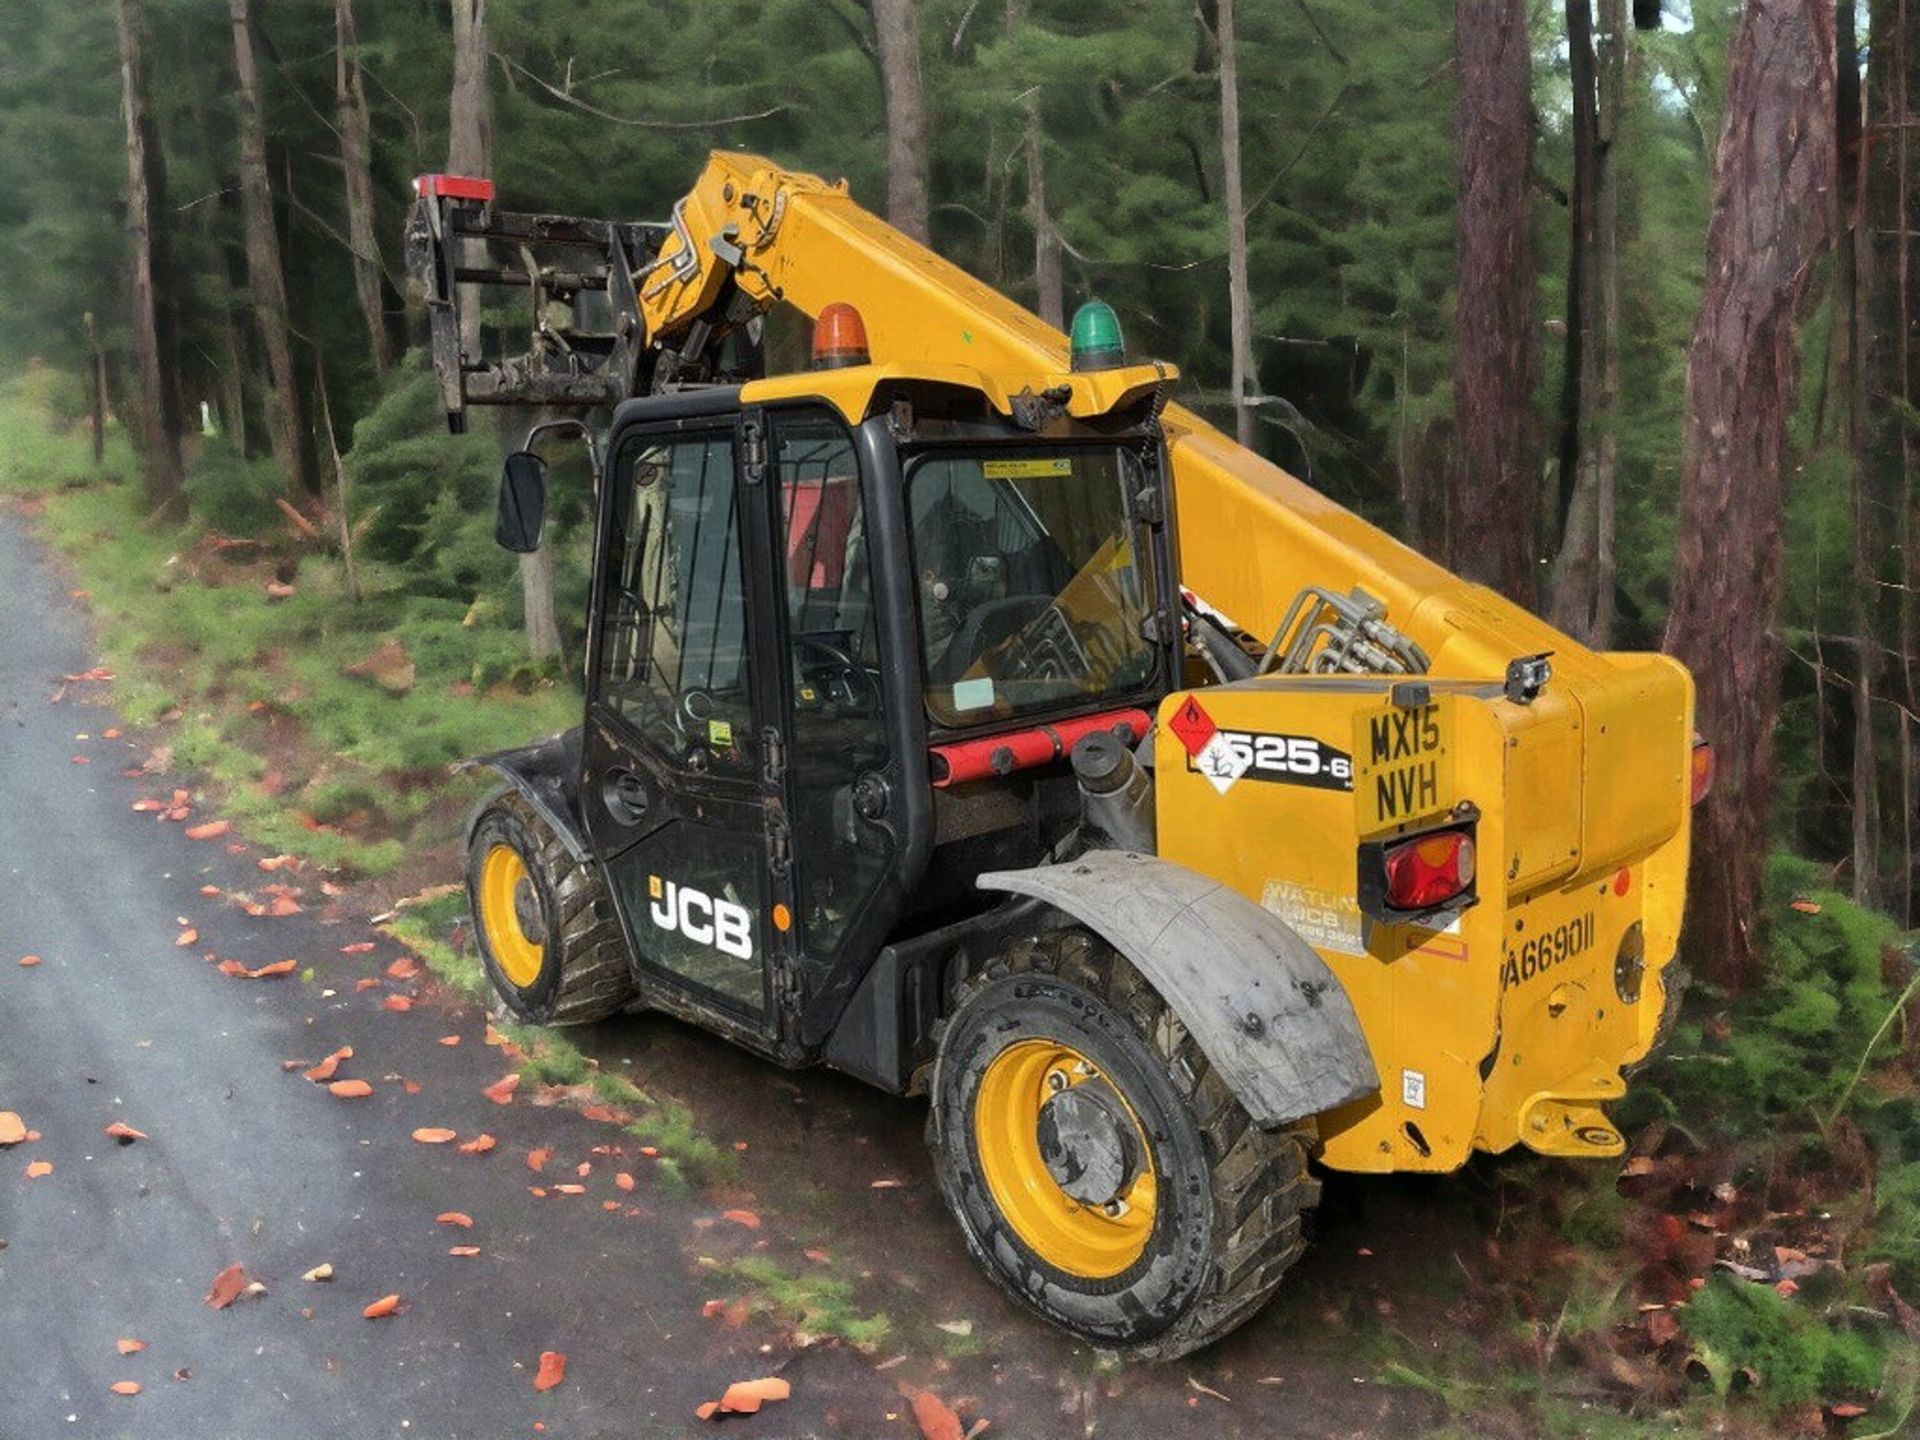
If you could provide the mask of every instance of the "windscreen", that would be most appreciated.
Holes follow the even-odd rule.
[[[957,727],[1133,695],[1154,678],[1157,653],[1141,631],[1154,603],[1151,569],[1126,499],[1146,484],[1138,459],[1117,447],[1054,447],[930,453],[911,460],[906,479],[913,528],[928,712],[936,724]]]

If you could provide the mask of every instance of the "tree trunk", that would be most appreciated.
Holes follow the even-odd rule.
[[[84,313],[84,324],[89,354],[90,415],[93,461],[96,468],[103,463],[107,406],[107,377],[105,353],[101,346],[94,314],[90,310]]]
[[[1703,973],[1732,992],[1747,988],[1760,974],[1758,907],[1774,774],[1773,742],[1781,705],[1781,656],[1772,632],[1782,587],[1782,522],[1786,420],[1796,381],[1795,312],[1827,239],[1834,172],[1835,60],[1833,11],[1827,0],[1748,0],[1729,54],[1724,127],[1716,156],[1705,287],[1688,356],[1686,428],[1672,604],[1665,647],[1692,668],[1698,686],[1699,728],[1717,750],[1717,784],[1696,813],[1689,923],[1692,950]]]
[[[1221,146],[1228,247],[1231,383],[1238,444],[1248,448],[1255,448],[1255,413],[1258,385],[1253,356],[1251,329],[1251,304],[1246,232],[1246,210],[1243,186],[1234,0],[1218,0],[1216,21],[1220,91]]]
[[[1906,716],[1900,723],[1900,790],[1903,820],[1901,837],[1905,888],[1899,913],[1905,927],[1913,928],[1916,916],[1916,811],[1920,809],[1920,770],[1916,766],[1916,731],[1920,731],[1920,683],[1915,679],[1920,647],[1920,554],[1916,554],[1916,527],[1920,525],[1920,495],[1916,495],[1916,448],[1920,448],[1920,390],[1913,362],[1913,336],[1920,319],[1915,307],[1920,284],[1912,241],[1916,224],[1912,135],[1917,122],[1912,99],[1920,76],[1920,44],[1913,33],[1912,0],[1894,0],[1891,90],[1892,144],[1895,179],[1893,203],[1894,260],[1894,394],[1899,402],[1899,529],[1902,566],[1897,598]]]
[[[1028,214],[1034,232],[1036,312],[1044,322],[1058,329],[1065,329],[1065,303],[1060,241],[1054,230],[1047,201],[1044,137],[1039,114],[1037,94],[1029,94],[1026,100],[1025,133]]]
[[[459,175],[488,176],[492,168],[492,127],[486,23],[487,0],[453,0],[453,86],[450,101],[448,172]],[[558,654],[561,648],[555,615],[552,557],[544,547],[541,551],[519,557],[526,635],[531,657],[540,662]],[[471,298],[462,307],[463,326],[462,347],[469,355],[479,355],[481,305]],[[513,412],[503,412],[499,420],[504,449],[511,448],[506,439]]]
[[[487,81],[486,0],[452,0],[453,58],[449,119],[448,172],[455,175],[485,177],[491,174],[491,105]],[[477,290],[471,286],[462,298],[462,350],[470,356],[478,356],[482,309]],[[462,262],[478,262],[480,242],[467,242]]]
[[[1613,554],[1619,372],[1619,181],[1615,146],[1624,112],[1627,42],[1624,0],[1601,0],[1602,36],[1596,76],[1590,0],[1566,0],[1573,94],[1572,262],[1569,273],[1566,406],[1561,464],[1562,508],[1561,540],[1552,583],[1551,617],[1556,626],[1593,648],[1606,648],[1611,638],[1617,565]]]
[[[1602,649],[1612,645],[1618,567],[1616,547],[1617,478],[1621,347],[1620,246],[1620,143],[1628,90],[1630,53],[1626,0],[1601,0],[1601,14],[1607,33],[1601,55],[1600,168],[1596,178],[1597,220],[1596,261],[1601,324],[1594,417],[1596,484],[1596,572],[1589,644]]]
[[[132,258],[132,339],[139,385],[138,425],[145,498],[151,515],[155,517],[185,509],[177,439],[166,421],[165,388],[156,322],[149,173],[147,98],[140,48],[143,21],[138,0],[117,0],[116,20],[128,154],[127,224]]]
[[[1880,898],[1880,812],[1874,696],[1878,678],[1873,533],[1868,485],[1870,457],[1863,452],[1864,361],[1867,237],[1863,221],[1862,93],[1858,68],[1849,59],[1857,54],[1858,34],[1855,0],[1836,0],[1836,152],[1838,157],[1836,239],[1837,360],[1839,403],[1849,459],[1853,530],[1852,609],[1855,634],[1851,787],[1851,861],[1853,898],[1862,905],[1877,906]]]
[[[1041,120],[1039,88],[1037,84],[1023,96],[1024,119],[1021,146],[1025,155],[1026,213],[1033,232],[1035,311],[1044,322],[1058,329],[1065,329],[1064,286],[1059,238],[1053,226],[1047,200],[1044,132]],[[1006,0],[1003,29],[1009,38],[1016,36],[1024,20],[1025,0]],[[992,252],[997,264],[1000,249],[999,216],[1001,207],[996,207]],[[1004,195],[1004,184],[996,184],[996,189]]]
[[[887,218],[894,227],[925,244],[930,240],[930,153],[926,138],[924,100],[919,45],[919,0],[866,0],[873,21],[886,118]]]
[[[273,396],[266,408],[272,452],[292,491],[304,492],[308,487],[300,397],[293,357],[286,284],[267,168],[265,131],[252,34],[251,0],[228,0],[240,97],[240,178],[247,253],[248,284],[258,320]]]
[[[347,216],[356,295],[368,333],[375,370],[383,375],[393,362],[392,338],[385,322],[370,162],[370,119],[359,61],[352,0],[335,0],[336,48],[336,104]]]
[[[1447,553],[1453,569],[1529,605],[1534,598],[1540,486],[1531,441],[1530,404],[1534,373],[1533,303],[1535,276],[1530,239],[1529,176],[1532,144],[1531,61],[1526,0],[1455,0],[1456,49],[1459,74],[1456,345],[1454,375],[1455,441],[1452,474],[1447,496]]]

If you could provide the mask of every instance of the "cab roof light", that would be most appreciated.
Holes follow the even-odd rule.
[[[844,302],[833,302],[823,307],[814,325],[812,347],[812,368],[817,370],[834,369],[870,363],[870,352],[863,319],[856,307]]]
[[[1125,364],[1123,336],[1117,316],[1110,306],[1098,299],[1084,302],[1075,312],[1070,327],[1070,368],[1075,372],[1096,371],[1117,368]]]

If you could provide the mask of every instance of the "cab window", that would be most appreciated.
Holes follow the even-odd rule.
[[[1134,695],[1156,674],[1157,650],[1141,632],[1155,602],[1147,548],[1130,516],[1127,498],[1146,483],[1137,458],[1116,446],[926,453],[911,462],[907,472],[929,716],[939,725],[958,727]]]
[[[745,605],[731,432],[639,442],[627,450],[617,471],[614,524],[605,582],[605,629],[598,680],[601,699],[615,707],[655,747],[695,767],[750,772],[755,762]]]

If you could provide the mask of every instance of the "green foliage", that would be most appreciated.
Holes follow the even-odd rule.
[[[131,449],[117,424],[109,424],[102,464],[94,465],[90,431],[82,421],[60,415],[63,395],[71,395],[66,375],[43,367],[37,367],[0,381],[0,490],[28,492],[68,489],[87,485],[123,483],[135,473]]]
[[[1683,1121],[1723,1129],[1733,1126],[1766,1127],[1788,1113],[1826,1113],[1846,1090],[1856,1064],[1900,993],[1883,978],[1884,957],[1901,949],[1904,940],[1894,923],[1831,889],[1825,868],[1781,852],[1770,858],[1764,909],[1768,918],[1768,964],[1762,985],[1726,1010],[1724,1039],[1708,1033],[1711,1017],[1700,1011],[1682,1020],[1666,1050],[1646,1078],[1676,1106]],[[1819,906],[1817,913],[1804,913],[1789,906],[1797,898]]]
[[[872,1351],[891,1334],[893,1324],[885,1313],[861,1314],[851,1283],[818,1273],[795,1273],[784,1268],[767,1256],[749,1256],[719,1269],[722,1274],[750,1285],[757,1292],[748,1297],[752,1308],[772,1309],[807,1335],[840,1337],[859,1350]]]
[[[1738,1373],[1748,1368],[1758,1374],[1760,1391],[1769,1403],[1784,1406],[1871,1393],[1880,1383],[1884,1355],[1877,1340],[1870,1334],[1830,1325],[1817,1314],[1778,1295],[1771,1287],[1716,1275],[1677,1315],[1720,1394],[1727,1394]]]
[[[239,453],[228,440],[208,441],[185,474],[185,486],[190,509],[214,530],[235,535],[257,535],[267,532],[280,522],[273,498],[285,490],[274,461],[264,456],[249,458]]]

